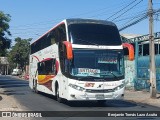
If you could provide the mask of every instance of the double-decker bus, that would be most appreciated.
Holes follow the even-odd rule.
[[[29,85],[32,90],[36,92],[40,91],[49,94],[56,96],[58,102],[62,102],[63,98],[69,101],[75,101],[80,100],[81,101],[91,100],[104,101],[114,99],[119,99],[123,98],[124,94],[125,85],[124,72],[124,47],[127,47],[129,51],[128,59],[133,60],[134,58],[134,51],[132,45],[126,43],[122,43],[119,32],[115,24],[109,21],[86,19],[66,19],[61,22],[56,26],[51,29],[34,42],[31,45],[29,77]]]

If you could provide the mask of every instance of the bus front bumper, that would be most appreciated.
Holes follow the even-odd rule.
[[[124,95],[124,88],[121,89],[113,92],[107,93],[91,93],[83,91],[80,91],[74,90],[74,92],[70,92],[67,100],[72,101],[81,100],[79,101],[83,100],[81,101],[92,100],[114,100],[123,99]]]

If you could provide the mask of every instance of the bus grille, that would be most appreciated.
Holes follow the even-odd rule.
[[[91,93],[107,93],[114,92],[114,90],[112,89],[106,89],[100,90],[90,89],[86,89],[86,92]]]

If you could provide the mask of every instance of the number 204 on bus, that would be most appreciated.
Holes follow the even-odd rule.
[[[117,99],[122,99],[124,96],[125,81],[124,62],[124,48],[128,48],[128,59],[133,61],[134,57],[134,49],[132,45],[127,43],[122,43],[119,32],[115,24],[108,21],[88,19],[65,19],[47,32],[34,42],[31,45],[29,76],[29,85],[32,90],[36,92],[42,92],[56,96],[57,101],[62,102],[63,98],[69,101],[103,101]]]

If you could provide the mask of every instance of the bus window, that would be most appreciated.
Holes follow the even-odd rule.
[[[38,65],[38,74],[41,75],[45,74],[45,63],[43,62],[39,62]]]
[[[69,24],[68,30],[69,28],[70,42],[74,44],[86,44],[89,45],[87,44],[97,45],[95,44],[100,45],[120,45],[122,44],[121,41],[119,33],[117,27],[109,25],[93,24],[71,24],[70,26]]]
[[[51,59],[49,60],[48,60],[41,62],[38,63],[38,74],[41,75],[52,75],[53,73],[53,75],[57,74],[56,65],[56,60],[55,59]]]
[[[31,45],[31,54],[32,54],[47,47],[51,45],[62,41],[66,41],[67,37],[66,39],[66,29],[64,24],[63,24],[59,26],[46,34],[32,44]]]

